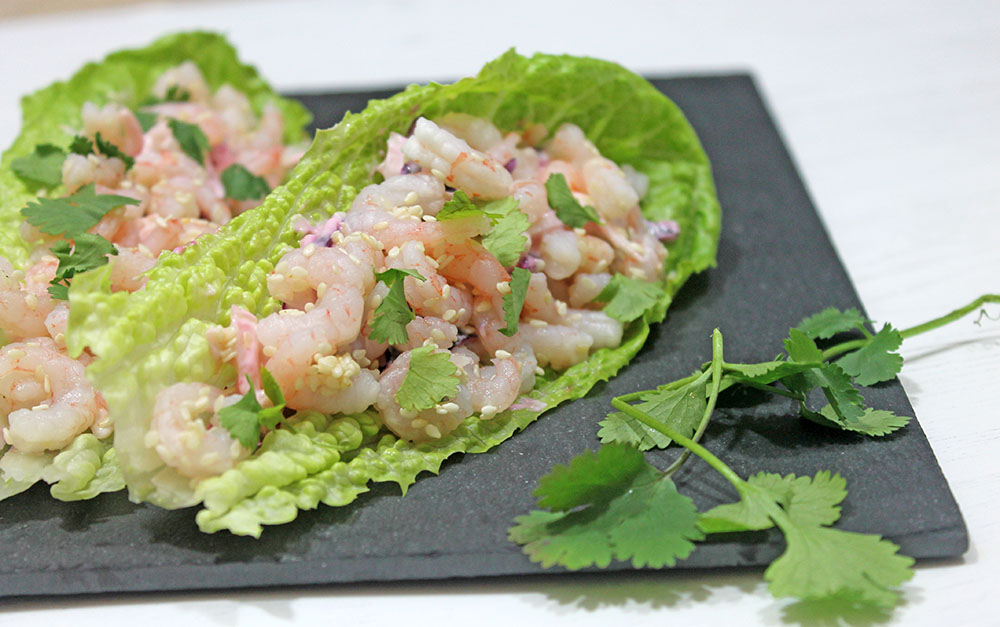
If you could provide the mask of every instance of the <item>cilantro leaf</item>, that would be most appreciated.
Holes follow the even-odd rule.
[[[246,377],[251,389],[237,402],[221,409],[218,414],[220,422],[241,445],[248,449],[255,449],[259,441],[262,426],[273,430],[283,418],[285,399],[276,381],[266,368],[261,368],[262,386],[268,399],[272,402],[273,406],[265,408],[258,402],[254,385],[249,376]]]
[[[69,285],[64,283],[51,283],[47,289],[48,292],[53,299],[60,300],[68,300],[69,298],[68,289],[69,291]]]
[[[375,310],[369,335],[372,340],[379,342],[387,342],[394,345],[406,343],[409,339],[405,326],[416,317],[405,298],[403,278],[408,275],[423,281],[424,277],[414,270],[393,268],[376,274],[376,280],[384,283],[389,287],[389,291]]]
[[[830,307],[817,314],[804,318],[796,327],[814,339],[828,339],[837,334],[857,329],[863,329],[865,324],[869,322],[855,307],[843,311]]]
[[[863,414],[865,406],[863,397],[853,385],[849,376],[837,364],[827,364],[819,368],[815,369],[809,373],[809,377],[819,385],[830,404],[833,411],[841,418],[848,423],[856,422]]]
[[[852,376],[858,385],[866,386],[893,379],[902,369],[903,359],[896,351],[902,343],[902,335],[889,324],[885,324],[869,343],[861,348],[842,357],[836,362],[846,373]]]
[[[754,364],[726,364],[727,374],[735,378],[737,382],[747,382],[765,385],[782,380],[787,377],[806,372],[814,367],[810,364],[804,364],[777,359],[773,361]]]
[[[913,558],[897,554],[898,546],[876,535],[859,534],[821,526],[796,525],[784,530],[787,547],[784,553],[766,569],[764,576],[770,583],[770,591],[777,597],[791,596],[803,599],[827,598],[833,596],[847,594],[874,605],[891,607],[898,601],[898,594],[888,588],[900,585],[912,577]]]
[[[252,383],[250,391],[234,404],[223,408],[218,413],[221,425],[244,447],[251,450],[255,449],[260,437],[260,412],[262,408],[256,398]]]
[[[190,100],[191,96],[189,91],[175,84],[168,87],[162,102],[186,102]]]
[[[870,408],[865,408],[862,415],[851,421],[845,420],[836,414],[831,405],[827,405],[819,412],[820,417],[834,424],[826,426],[834,426],[872,436],[882,436],[895,431],[909,423],[910,417],[898,416],[887,410],[878,410]]]
[[[22,209],[21,213],[29,223],[39,228],[42,232],[52,235],[66,235],[70,237],[83,232],[97,224],[111,209],[125,205],[139,204],[139,201],[131,197],[107,194],[96,195],[94,184],[90,183],[70,196],[63,198],[38,198]]]
[[[629,277],[616,273],[594,300],[607,303],[603,310],[605,314],[621,322],[630,322],[640,317],[659,302],[663,295],[663,287],[657,284]]]
[[[198,125],[189,123],[173,118],[171,118],[168,123],[171,130],[182,151],[196,162],[203,166],[205,154],[210,150],[210,144],[205,134]]]
[[[582,206],[572,194],[564,176],[560,173],[550,174],[545,183],[547,193],[548,203],[555,211],[558,218],[565,224],[571,228],[583,227],[590,221],[601,225],[602,221],[596,210],[590,206]]]
[[[510,197],[492,202],[483,207],[483,212],[489,216],[500,215],[482,241],[485,248],[496,257],[500,264],[505,267],[515,266],[529,243],[528,237],[524,234],[531,226],[531,221],[528,216],[518,209],[518,201]]]
[[[621,445],[604,445],[598,453],[587,452],[572,461],[568,467],[560,467],[558,477],[544,477],[535,495],[541,497],[539,504],[549,500],[574,509],[551,512],[537,511],[515,519],[516,525],[507,531],[511,540],[524,545],[524,550],[531,560],[546,566],[560,564],[572,570],[592,565],[607,566],[612,559],[630,560],[634,567],[661,567],[675,564],[677,560],[686,558],[694,549],[693,541],[704,537],[696,525],[697,513],[691,500],[677,492],[675,485],[658,470],[646,463],[641,453],[633,448]],[[562,497],[558,492],[568,488],[574,493],[571,498]]]
[[[522,268],[513,268],[510,284],[510,292],[503,295],[502,304],[506,326],[499,331],[509,337],[515,335],[518,330],[518,323],[530,281],[531,272],[526,269]]]
[[[690,436],[695,432],[707,406],[706,387],[708,378],[702,377],[687,385],[676,389],[668,389],[664,388],[652,391],[640,397],[641,402],[634,407],[660,421],[684,436]],[[648,427],[632,417],[622,412],[613,412],[600,422],[601,428],[598,433],[602,443],[615,442],[632,445],[643,451],[653,448],[666,448],[672,441],[669,437]]]
[[[814,340],[805,332],[797,328],[791,328],[789,336],[784,342],[786,351],[789,357],[793,361],[803,363],[818,363],[823,361],[822,352],[817,346]]]
[[[436,219],[440,221],[444,221],[476,216],[482,215],[483,211],[469,199],[465,192],[459,189],[455,191],[451,199],[445,202],[441,210],[436,215]]]
[[[70,152],[85,156],[93,153],[94,151],[93,142],[88,137],[81,135],[76,135],[74,138],[69,147]]]
[[[134,164],[134,158],[121,151],[118,146],[109,141],[104,140],[98,131],[95,137],[97,149],[99,153],[109,158],[117,158],[124,162],[127,172]]]
[[[148,132],[156,123],[158,120],[158,115],[154,113],[140,111],[136,111],[134,114],[144,133]]]
[[[38,144],[32,154],[14,159],[11,163],[11,170],[22,179],[48,187],[58,186],[62,181],[62,165],[66,157],[66,152],[59,147],[49,144]]]
[[[261,409],[259,421],[262,426],[273,430],[284,417],[283,412],[286,401],[282,391],[271,373],[265,368],[261,368],[261,373],[262,387],[267,397],[272,403],[271,407]],[[254,386],[251,382],[251,392]]]
[[[118,251],[111,242],[99,235],[85,233],[81,233],[74,236],[73,244],[66,240],[60,240],[52,246],[51,251],[59,262],[52,284],[63,282],[71,278],[75,275],[108,263],[108,255],[117,255]]]
[[[459,370],[451,361],[448,352],[437,352],[435,346],[428,345],[413,349],[410,353],[409,367],[401,385],[394,398],[402,408],[414,411],[421,411],[433,407],[444,398],[452,397],[457,393],[459,381]]]
[[[261,198],[267,195],[270,189],[264,178],[254,175],[244,166],[238,163],[234,163],[225,169],[221,175],[221,180],[224,187],[226,197],[236,200],[252,200]]]

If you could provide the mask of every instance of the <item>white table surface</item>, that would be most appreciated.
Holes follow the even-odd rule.
[[[224,31],[277,88],[287,90],[376,86],[467,75],[512,45],[522,52],[565,52],[607,58],[648,74],[749,70],[756,75],[838,250],[871,316],[904,327],[935,317],[987,291],[999,292],[1000,246],[1000,3],[842,2],[823,5],[798,2],[573,2],[569,11],[539,1],[457,2],[423,1],[290,2],[152,4],[0,21],[0,146],[9,145],[19,126],[18,98],[117,48],[142,45],[166,32],[196,27]],[[482,624],[796,624],[800,621],[766,591],[759,572],[727,572],[515,581],[364,586],[2,603],[0,624],[36,625],[192,622],[224,625],[261,623],[442,624],[467,620]],[[902,381],[968,522],[972,546],[962,560],[918,566],[891,624],[1000,624],[992,607],[1000,577],[1000,415],[995,404],[1000,358],[1000,321],[974,325],[971,319],[905,342]],[[882,621],[879,615],[852,616],[853,625]]]

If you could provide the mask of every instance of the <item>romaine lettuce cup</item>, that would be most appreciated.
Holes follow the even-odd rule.
[[[23,129],[0,161],[0,256],[10,261],[14,268],[26,267],[33,245],[22,238],[19,229],[24,218],[20,211],[41,192],[51,197],[63,196],[67,190],[60,183],[46,190],[17,175],[12,166],[15,160],[32,154],[38,145],[68,146],[74,138],[74,129],[82,128],[81,109],[87,101],[99,106],[112,102],[135,110],[152,96],[154,84],[165,71],[188,61],[194,62],[212,90],[228,83],[246,95],[255,114],[259,116],[267,105],[277,106],[285,122],[285,144],[307,140],[306,127],[312,116],[300,103],[278,96],[252,66],[241,63],[234,48],[220,35],[194,32],[167,36],[144,48],[117,52],[98,62],[88,64],[70,78],[24,97],[22,101]],[[90,498],[101,492],[121,489],[123,484],[110,439],[100,440],[86,431],[63,450],[21,455],[0,443],[0,499],[22,491],[42,479],[51,484],[51,495],[64,500]],[[108,324],[113,312],[105,312],[102,324]]]
[[[663,319],[674,294],[691,274],[713,265],[721,220],[709,164],[695,134],[677,107],[642,78],[612,63],[587,58],[541,55],[525,58],[511,51],[490,63],[475,77],[450,85],[412,86],[388,100],[374,101],[360,114],[348,114],[341,123],[320,133],[286,184],[274,191],[259,208],[234,219],[216,235],[205,237],[179,255],[166,258],[152,271],[145,290],[132,294],[110,293],[106,268],[76,277],[70,292],[72,307],[67,345],[77,353],[87,347],[98,357],[87,371],[105,398],[115,422],[115,446],[133,499],[172,508],[204,503],[196,522],[206,532],[226,529],[236,534],[259,535],[264,524],[281,524],[320,504],[348,505],[374,481],[395,481],[404,492],[422,471],[437,472],[444,459],[458,452],[475,453],[495,447],[557,404],[583,396],[596,382],[610,378],[640,350],[649,332],[649,325]],[[348,208],[360,189],[371,182],[390,132],[405,132],[418,116],[433,118],[448,112],[462,112],[489,119],[502,130],[539,122],[552,131],[565,121],[578,125],[608,159],[632,166],[649,177],[650,189],[641,206],[648,219],[677,221],[681,235],[670,245],[662,296],[628,327],[620,347],[595,351],[584,363],[539,378],[531,394],[533,409],[508,410],[487,421],[471,417],[451,434],[430,443],[415,444],[378,430],[378,422],[369,415],[331,417],[307,412],[266,436],[257,452],[231,470],[195,485],[162,462],[146,441],[154,398],[164,388],[177,382],[196,381],[232,386],[236,372],[218,367],[205,336],[211,325],[227,324],[231,306],[238,305],[261,317],[281,307],[267,292],[265,277],[300,237],[292,225],[296,215],[316,221]]]

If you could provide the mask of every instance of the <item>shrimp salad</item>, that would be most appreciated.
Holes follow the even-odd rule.
[[[0,255],[0,328],[7,344],[0,349],[0,452],[0,494],[8,495],[32,485],[22,468],[40,467],[88,431],[94,440],[108,440],[114,429],[104,399],[86,378],[85,369],[93,357],[88,351],[70,358],[64,341],[71,308],[65,289],[74,274],[64,269],[84,264],[84,244],[100,241],[107,249],[95,251],[90,266],[110,265],[110,290],[133,292],[144,288],[147,273],[163,252],[179,252],[205,234],[213,233],[234,216],[258,205],[269,188],[279,185],[302,154],[302,147],[284,144],[284,117],[277,107],[267,104],[259,116],[254,113],[248,96],[228,83],[212,90],[196,64],[187,61],[163,72],[154,82],[150,97],[135,109],[113,102],[99,106],[87,100],[82,106],[80,127],[73,129],[74,140],[67,155],[51,164],[56,182],[82,209],[89,198],[109,200],[97,222],[80,232],[64,231],[45,215],[25,209],[18,233],[29,250],[26,270],[15,269],[12,262]],[[258,183],[258,197],[252,198],[226,185],[227,171],[243,173]],[[14,169],[32,184],[45,177],[24,159]],[[77,206],[53,205],[58,212],[73,211]],[[47,198],[43,194],[33,206],[44,209]],[[196,151],[189,145],[192,137],[201,144]]]
[[[688,275],[714,264],[720,213],[706,156],[681,111],[647,82],[617,65],[593,59],[545,55],[523,57],[511,51],[486,66],[478,76],[450,85],[413,86],[319,133],[294,169],[297,152],[280,143],[282,118],[264,108],[258,121],[234,92],[204,88],[187,65],[175,68],[159,83],[145,134],[137,135],[128,111],[96,107],[85,110],[85,131],[136,160],[130,168],[112,149],[66,160],[62,172],[66,189],[130,199],[91,227],[115,246],[110,265],[71,276],[70,308],[45,292],[60,258],[34,252],[24,272],[5,266],[8,300],[19,308],[0,358],[12,394],[3,394],[5,464],[9,458],[74,454],[95,469],[73,479],[77,499],[95,494],[99,476],[118,472],[132,499],[171,508],[201,505],[196,521],[201,530],[259,536],[262,526],[289,522],[302,510],[350,504],[374,482],[396,482],[403,490],[453,454],[483,452],[508,439],[548,409],[579,396],[629,363]],[[236,162],[271,191],[257,208],[241,196],[227,194],[223,171]],[[202,169],[189,169],[191,141],[178,122],[200,126],[205,137]],[[116,270],[115,264],[148,251],[160,260],[145,273]],[[36,223],[20,231],[51,250],[55,238]],[[113,431],[114,447],[95,450],[80,438],[105,438]],[[169,173],[154,181],[144,168],[155,161]],[[31,463],[10,464],[27,481]],[[54,470],[36,471],[34,476],[53,483]]]

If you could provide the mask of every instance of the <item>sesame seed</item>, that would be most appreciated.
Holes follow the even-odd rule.
[[[420,196],[414,191],[410,191],[404,199],[404,203],[408,205],[412,205],[418,202]]]
[[[269,345],[263,347],[262,351],[264,355],[268,357],[272,357],[278,351],[276,346]]]
[[[389,226],[389,221],[381,221],[377,223],[372,226],[374,231],[379,231],[387,229]]]
[[[495,416],[498,412],[498,408],[494,405],[488,404],[490,405],[484,405],[481,410],[481,417],[484,419],[489,419]]]
[[[424,429],[425,433],[432,438],[436,439],[441,437],[441,432],[436,426],[432,424],[428,424]]]
[[[436,216],[430,215],[423,215],[422,217],[423,221],[428,222],[436,222],[437,220]]]
[[[512,357],[512,354],[506,350],[500,349],[495,352],[495,357],[498,359],[508,359]]]
[[[545,374],[545,373],[544,369],[538,366],[536,366],[534,371],[536,375],[541,376]]]
[[[451,322],[455,320],[457,316],[457,312],[453,309],[447,309],[442,316],[443,319],[448,322]]]
[[[511,292],[511,288],[510,287],[509,282],[497,282],[496,287],[497,291],[502,294],[507,294]]]
[[[537,319],[533,319],[529,321],[529,325],[533,327],[540,328],[549,326],[547,321]]]
[[[475,307],[475,311],[481,313],[485,312],[491,309],[493,305],[489,301],[483,300],[478,303]]]

